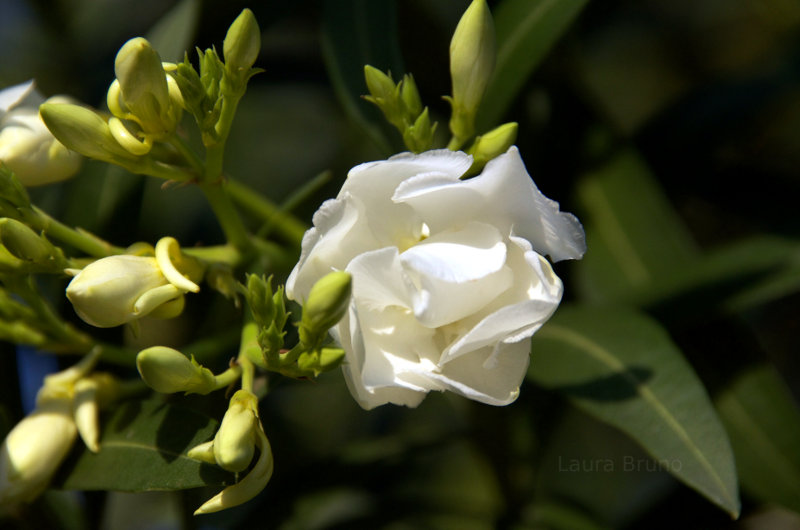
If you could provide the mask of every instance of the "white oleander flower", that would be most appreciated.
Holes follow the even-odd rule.
[[[473,158],[461,152],[434,150],[417,155],[405,154],[353,167],[337,198],[325,202],[313,217],[314,226],[304,236],[301,258],[287,281],[287,296],[304,304],[314,282],[334,269],[352,274],[352,297],[347,313],[330,332],[346,352],[344,373],[350,391],[361,406],[368,409],[387,403],[417,406],[430,390],[449,390],[487,404],[504,405],[515,401],[529,362],[529,339],[554,312],[562,296],[562,284],[543,255],[555,261],[581,258],[586,249],[583,228],[573,215],[560,212],[558,204],[544,196],[534,185],[515,146],[487,164],[481,175],[467,180],[459,179],[471,166]]]
[[[38,105],[46,101],[35,91],[33,80],[0,91],[0,161],[9,167],[25,186],[36,186],[64,180],[74,175],[81,166],[82,157],[56,140],[43,122],[39,115]],[[48,103],[65,103],[72,100],[62,96],[56,96],[47,100]]]

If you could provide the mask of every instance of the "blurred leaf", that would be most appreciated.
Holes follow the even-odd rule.
[[[76,459],[68,461],[63,467],[55,484],[64,489],[138,491],[187,489],[201,486],[231,484],[234,476],[218,468],[189,458],[184,454],[191,448],[212,438],[218,425],[217,421],[193,410],[155,400],[126,402],[103,422],[105,426],[100,440],[101,450],[96,455],[85,449]]]
[[[761,366],[750,370],[737,379],[716,401],[721,418],[729,433],[737,464],[742,488],[761,501],[778,503],[800,514],[800,413],[797,404],[780,377],[771,366]]]
[[[603,525],[595,521],[569,504],[556,501],[544,501],[535,505],[534,518],[533,517],[534,524],[533,528],[545,528],[549,530],[609,530],[611,527]]]
[[[378,113],[360,97],[367,92],[363,68],[368,64],[382,71],[391,70],[396,78],[403,73],[397,38],[395,1],[339,0],[326,0],[324,4],[321,42],[326,68],[337,96],[348,117],[362,129],[385,153],[392,153],[393,149],[377,125]]]
[[[638,442],[656,461],[667,464],[664,469],[736,517],[739,512],[736,472],[732,453],[724,430],[699,379],[665,332],[656,322],[641,314],[630,310],[603,308],[561,307],[553,319],[534,336],[529,378],[542,386],[562,392],[576,405],[591,415],[620,429]]]
[[[478,117],[478,131],[482,132],[499,124],[509,106],[534,70],[588,2],[588,0],[505,0],[499,6],[494,14],[497,42],[497,60],[495,70],[490,80]]]
[[[579,184],[578,193],[585,214],[583,218],[587,235],[587,246],[589,250],[577,270],[581,293],[589,299],[610,301],[626,300],[676,270],[683,270],[695,262],[696,254],[691,238],[644,161],[634,151],[625,151],[607,162],[602,168],[586,176]]]
[[[199,0],[182,0],[163,16],[159,20],[149,31],[146,38],[159,53],[163,61],[178,62],[183,59],[185,52],[191,49],[199,18],[199,11],[200,5]]]

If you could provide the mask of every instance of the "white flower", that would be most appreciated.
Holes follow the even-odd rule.
[[[508,152],[489,162],[480,176],[466,180],[459,179],[473,163],[470,155],[441,149],[416,155],[404,154],[353,168],[337,198],[324,203],[313,218],[314,227],[305,234],[301,258],[287,281],[287,296],[304,303],[314,282],[332,270],[344,270],[352,274],[352,297],[348,312],[330,332],[347,352],[344,374],[351,392],[364,409],[387,403],[417,406],[429,390],[450,390],[483,403],[502,405],[515,401],[529,361],[529,338],[553,314],[562,296],[562,284],[543,255],[548,254],[553,261],[581,258],[585,250],[584,232],[576,217],[559,211],[558,204],[542,195],[529,177],[516,147],[511,147]]]
[[[39,116],[38,107],[44,100],[34,89],[33,80],[0,91],[0,161],[8,166],[25,186],[42,185],[67,179],[76,173],[80,167],[82,160],[80,155],[68,149],[54,138]],[[65,103],[71,101],[67,98],[56,96],[47,100],[48,103]]]

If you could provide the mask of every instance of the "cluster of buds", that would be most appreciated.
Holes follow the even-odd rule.
[[[36,186],[61,181],[73,176],[80,168],[83,159],[79,154],[68,149],[56,139],[46,127],[39,114],[39,105],[46,100],[35,90],[33,80],[0,91],[0,161],[16,174],[25,186]],[[73,102],[70,98],[63,96],[54,96],[45,101],[51,104]]]
[[[214,439],[189,450],[188,456],[207,463],[218,465],[225,470],[237,473],[245,471],[251,464],[257,447],[259,453],[259,457],[246,476],[233,485],[229,486],[207,501],[195,511],[195,515],[215,512],[241,504],[249,500],[262,491],[271,478],[274,464],[271,448],[258,415],[258,399],[250,390],[241,389],[232,396],[229,405]]]
[[[349,305],[352,287],[351,274],[341,271],[334,271],[320,279],[312,288],[308,298],[303,305],[303,313],[298,327],[299,343],[289,350],[283,349],[284,326],[288,316],[286,312],[282,287],[273,293],[270,280],[254,275],[249,276],[245,294],[258,330],[257,341],[260,351],[258,357],[251,355],[253,362],[265,369],[293,378],[309,378],[337,368],[344,358],[344,349],[327,346],[328,332],[344,315]]]
[[[381,110],[388,121],[400,132],[407,147],[414,152],[421,152],[432,148],[437,123],[431,123],[427,106],[423,109],[419,92],[413,77],[409,74],[404,75],[402,80],[395,84],[390,73],[385,73],[367,64],[364,69],[366,82],[370,95],[363,98],[374,104]]]
[[[77,364],[61,372],[47,376],[37,395],[35,410],[18,423],[8,434],[0,447],[0,505],[12,506],[33,500],[46,488],[55,472],[68,453],[78,434],[92,452],[99,452],[98,403],[106,404],[115,399],[118,384],[111,375],[104,373],[90,373],[100,353],[96,351],[89,354]]]
[[[133,322],[142,317],[148,315],[159,318],[171,318],[179,315],[183,310],[185,292],[199,292],[198,281],[202,278],[204,269],[200,262],[182,253],[176,240],[166,236],[157,242],[153,256],[143,255],[118,255],[106,257],[93,262],[81,270],[66,270],[75,276],[66,289],[66,294],[78,315],[86,322],[97,327],[112,327]]]

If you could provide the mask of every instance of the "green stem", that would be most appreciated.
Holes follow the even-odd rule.
[[[123,253],[125,249],[113,245],[82,229],[74,229],[65,225],[33,205],[32,210],[35,215],[27,216],[26,220],[32,228],[43,232],[47,235],[97,258]]]
[[[215,376],[215,389],[225,388],[236,381],[242,376],[243,370],[241,365],[233,365],[223,372]]]
[[[176,134],[172,134],[169,138],[168,142],[175,148],[192,167],[196,171],[200,174],[205,174],[203,162],[193,149],[187,144],[185,140]]]
[[[304,234],[308,227],[301,221],[292,215],[283,211],[280,207],[251,188],[237,181],[229,181],[228,190],[232,199],[251,212],[266,221],[271,222],[276,231],[287,241],[299,249]]]
[[[241,263],[243,256],[236,248],[231,245],[219,245],[208,247],[189,247],[180,249],[184,254],[208,262],[223,263],[235,268]]]
[[[242,389],[243,389],[252,393],[254,387],[255,365],[246,357],[241,357],[239,360],[240,365],[242,370],[241,375],[242,385]]]
[[[245,251],[253,247],[249,235],[238,213],[234,207],[227,192],[227,186],[224,181],[220,180],[213,183],[203,182],[198,185],[205,195],[221,226],[228,242],[238,250]]]

